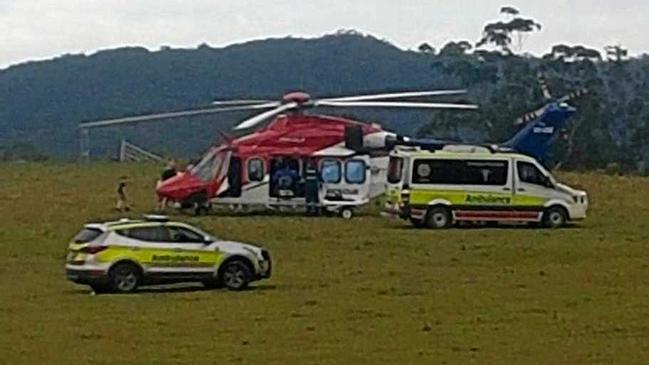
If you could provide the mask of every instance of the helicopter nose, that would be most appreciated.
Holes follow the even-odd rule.
[[[161,198],[166,198],[170,200],[176,200],[176,198],[178,194],[178,188],[174,183],[169,181],[166,181],[162,183],[156,188],[156,191],[157,195]]]
[[[174,185],[171,181],[167,180],[159,184],[156,189],[157,194],[162,197],[166,197],[176,188],[172,185]]]
[[[182,174],[162,182],[155,190],[160,197],[175,201],[181,201],[188,197],[193,192],[196,190],[195,182],[191,175],[187,174]]]

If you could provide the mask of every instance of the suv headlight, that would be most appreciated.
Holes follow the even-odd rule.
[[[263,260],[266,261],[270,261],[270,253],[265,249],[261,249],[261,255]]]

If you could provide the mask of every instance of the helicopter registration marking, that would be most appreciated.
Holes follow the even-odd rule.
[[[550,127],[537,127],[533,129],[534,134],[535,133],[542,134],[553,134],[554,132],[554,127]]]

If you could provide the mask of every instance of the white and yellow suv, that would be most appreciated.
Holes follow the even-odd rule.
[[[250,282],[270,277],[272,265],[270,255],[267,250],[248,244],[221,240],[185,223],[168,221],[166,217],[154,216],[146,216],[144,220],[123,220],[111,222],[86,224],[69,245],[66,263],[66,274],[68,279],[74,282],[91,286],[95,292],[134,292],[140,285],[185,282],[201,282],[209,288],[225,287],[232,290],[241,290],[246,288]]]

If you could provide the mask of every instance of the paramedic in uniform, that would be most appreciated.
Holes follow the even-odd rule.
[[[306,209],[307,215],[314,216],[319,214],[318,202],[319,200],[319,182],[317,169],[317,165],[315,159],[309,159],[306,165],[306,178],[305,189]]]

